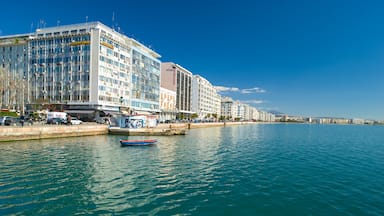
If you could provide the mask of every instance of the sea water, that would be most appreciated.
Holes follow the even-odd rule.
[[[380,126],[284,124],[254,124],[189,130],[186,136],[149,137],[97,136],[0,143],[0,215],[192,215],[384,215],[384,127]],[[158,142],[155,146],[137,147],[120,147],[119,139],[157,138]]]

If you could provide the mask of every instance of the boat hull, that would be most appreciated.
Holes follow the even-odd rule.
[[[140,146],[153,145],[158,141],[156,140],[120,140],[120,144],[123,146]]]

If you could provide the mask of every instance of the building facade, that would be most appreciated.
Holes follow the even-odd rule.
[[[160,87],[160,109],[161,111],[159,115],[159,121],[162,122],[171,122],[175,120],[176,118],[176,92],[162,87]]]
[[[176,112],[178,113],[176,118],[180,120],[181,119],[186,119],[190,118],[191,114],[193,113],[191,109],[191,99],[192,77],[192,73],[186,69],[179,65],[171,62],[161,63],[161,87],[171,90],[176,92]]]
[[[12,37],[0,37],[0,105],[2,109],[20,110],[24,113],[24,101],[28,101],[28,92],[26,91],[28,74],[28,54],[27,52],[29,35],[16,35]]]
[[[38,29],[33,33],[21,36],[17,35],[13,36],[0,37],[0,49],[18,50],[18,54],[8,60],[8,52],[0,52],[0,59],[4,59],[3,70],[10,74],[16,74],[26,80],[26,97],[23,102],[29,105],[29,109],[42,108],[43,105],[48,105],[50,109],[64,109],[70,112],[94,111],[95,110],[117,112],[123,111],[130,112],[137,110],[152,112],[159,112],[160,82],[160,55],[134,40],[98,22],[87,23]],[[23,70],[9,67],[8,62],[12,65],[18,62],[21,57],[25,63]],[[13,44],[5,43],[14,40]]]
[[[233,106],[233,102],[232,98],[228,97],[222,97],[221,100],[221,115],[223,119],[228,120],[232,120],[233,113],[232,112]]]
[[[214,118],[217,120],[220,116],[220,97],[213,85],[207,80],[199,75],[194,75],[192,83],[192,99],[191,104],[192,108],[192,112],[196,113],[201,120],[208,119],[212,120]]]

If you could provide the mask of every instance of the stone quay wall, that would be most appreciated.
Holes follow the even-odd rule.
[[[215,122],[211,123],[186,123],[164,124],[160,124],[155,128],[130,129],[120,128],[116,129],[110,128],[106,125],[94,124],[89,124],[73,125],[69,126],[65,125],[48,125],[40,124],[22,127],[8,126],[0,126],[0,142],[5,141],[31,140],[36,139],[54,138],[73,137],[97,135],[117,134],[144,135],[184,135],[186,134],[185,130],[212,127],[220,127],[240,125],[248,124],[252,124],[255,122]]]
[[[97,135],[103,135],[108,134],[108,126],[104,125],[91,124],[89,125],[73,125],[69,126],[65,125],[36,125],[21,127],[16,127],[0,126],[0,141],[12,141],[23,140],[42,139],[49,138],[72,137],[84,136]]]

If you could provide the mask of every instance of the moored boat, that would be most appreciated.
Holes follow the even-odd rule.
[[[156,143],[158,141],[155,139],[148,139],[146,140],[120,140],[120,144],[123,146],[139,146],[152,145]]]

